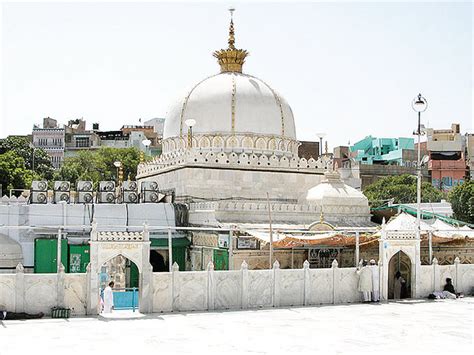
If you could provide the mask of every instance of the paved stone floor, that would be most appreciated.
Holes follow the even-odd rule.
[[[401,354],[407,353],[452,354],[473,353],[474,313],[474,298],[466,298],[458,300],[408,300],[375,305],[363,304],[218,312],[205,313],[157,314],[149,316],[118,311],[113,318],[74,318],[66,320],[50,319],[0,322],[0,355],[73,354],[120,354],[127,355],[183,353],[287,353],[338,354],[355,353],[378,354],[394,353]]]

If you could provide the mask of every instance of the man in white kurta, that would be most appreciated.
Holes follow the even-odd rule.
[[[380,300],[380,289],[379,280],[380,282],[379,275],[379,268],[376,264],[375,260],[373,259],[368,263],[371,263],[369,267],[372,273],[372,296],[371,298],[372,302],[379,302]]]
[[[112,288],[114,287],[114,283],[115,282],[111,281],[108,286],[104,289],[104,293],[103,298],[104,296],[104,313],[111,313],[114,306],[113,296],[113,292]]]
[[[372,290],[372,273],[368,266],[367,265],[367,261],[363,261],[362,265],[363,266],[358,268],[357,273],[359,276],[358,291],[363,293],[364,302],[370,302],[370,297]]]

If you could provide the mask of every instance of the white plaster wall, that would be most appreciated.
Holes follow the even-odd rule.
[[[86,274],[64,274],[64,306],[71,309],[71,315],[85,315],[87,308],[87,279]]]
[[[474,293],[474,264],[458,264],[458,277],[457,292],[463,292],[466,294],[470,294]]]
[[[177,282],[173,286],[174,290],[173,299],[174,304],[179,311],[204,310],[208,309],[208,283],[207,285],[208,275],[206,271],[192,271],[190,272],[175,272],[174,279]]]
[[[214,275],[216,294],[215,305],[216,309],[237,309],[241,307],[242,283],[241,271],[216,271]]]
[[[16,294],[15,290],[16,284],[15,275],[11,274],[0,274],[0,308],[4,307],[8,310],[15,310],[15,294]]]
[[[276,198],[293,200],[305,198],[308,189],[320,183],[323,176],[321,172],[308,173],[273,171],[226,169],[213,169],[197,167],[183,167],[139,180],[141,181],[148,180],[157,181],[160,189],[175,189],[177,197],[183,196],[223,198],[239,197],[248,198],[258,198],[266,200],[268,191],[270,198]]]
[[[248,286],[249,308],[267,307],[271,307],[273,304],[273,270],[248,270]]]
[[[334,286],[336,289],[334,293],[335,297],[334,303],[352,303],[361,301],[361,294],[357,291],[359,278],[356,272],[356,267],[352,268],[334,268]]]
[[[300,306],[304,304],[304,270],[300,269],[292,269],[290,270],[278,270],[279,282],[279,300],[280,306]]]
[[[309,269],[310,277],[310,297],[309,304],[327,304],[333,302],[333,269]]]
[[[434,276],[433,271],[434,273],[433,266],[431,265],[421,265],[421,275],[419,276],[419,280],[418,291],[420,296],[422,297],[426,297],[431,293],[433,292],[434,288]]]
[[[173,310],[173,305],[172,282],[172,273],[168,272],[164,273],[153,273],[153,284],[154,288],[153,297],[153,312],[169,312]]]
[[[28,313],[37,313],[42,312],[46,314],[51,314],[51,307],[58,306],[57,297],[57,274],[24,274],[24,310]]]

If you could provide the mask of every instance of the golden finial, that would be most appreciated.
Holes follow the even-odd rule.
[[[233,19],[233,13],[235,10],[235,8],[229,8],[229,11],[231,15],[231,19],[229,29],[229,40],[228,38],[229,49],[235,49],[235,45],[234,47],[235,41],[235,37]]]
[[[219,63],[221,67],[221,72],[237,72],[242,73],[242,67],[245,61],[246,56],[249,54],[246,50],[240,49],[235,49],[235,36],[233,18],[233,13],[235,9],[230,7],[229,11],[231,15],[229,30],[228,48],[215,51],[212,55],[217,58]]]

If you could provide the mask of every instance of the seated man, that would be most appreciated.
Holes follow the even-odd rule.
[[[454,295],[456,295],[456,293],[454,287],[452,283],[452,279],[451,278],[447,278],[446,281],[446,285],[445,285],[443,290],[447,292],[449,292]]]
[[[456,298],[461,296],[460,294],[456,294],[455,289],[452,283],[452,279],[451,278],[447,278],[446,280],[446,284],[443,289],[443,291],[436,291],[432,293],[427,297],[430,299],[456,299]]]

